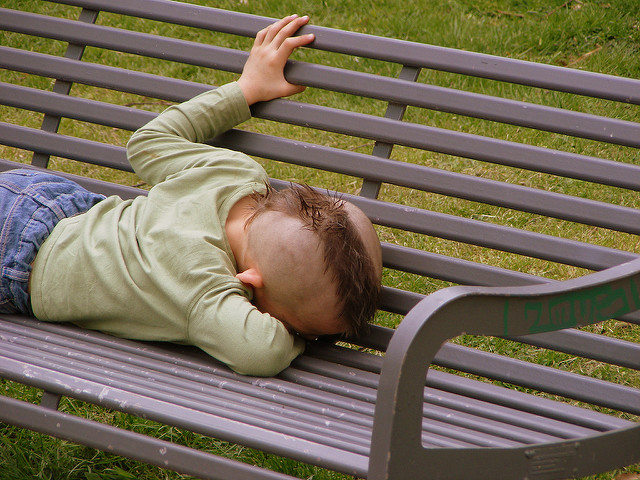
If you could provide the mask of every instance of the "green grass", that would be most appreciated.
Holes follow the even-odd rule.
[[[342,29],[635,78],[640,78],[640,3],[636,0],[370,0],[222,0],[214,2],[202,0],[192,2],[277,18],[292,13],[309,14],[316,25]],[[5,425],[0,428],[0,479],[180,479],[181,475]],[[640,253],[636,236],[583,226],[491,206],[385,185],[381,197],[413,206],[590,242]],[[393,159],[640,208],[638,195],[617,189],[473,161],[397,147],[393,151]],[[64,400],[62,410],[221,454],[303,478],[342,479],[350,478],[229,444],[71,400]],[[406,119],[410,121],[582,153],[638,164],[640,157],[637,150],[582,140],[453,115],[408,108]],[[602,100],[593,101],[570,95],[425,69],[419,77],[421,82],[524,100],[640,122],[640,108]],[[382,240],[558,279],[583,275],[585,270],[472,246],[380,228]],[[572,357],[503,341],[462,337],[459,342],[537,362],[616,381],[640,388],[638,372],[576,360]],[[232,80],[237,75],[88,48],[85,59],[216,85]],[[192,29],[175,29],[162,24],[101,14],[98,22],[236,48],[249,49],[251,40]],[[326,145],[369,153],[373,143],[334,134],[311,132],[301,127],[286,127],[254,119],[242,128],[315,141]],[[266,161],[265,168],[275,177],[325,185],[354,194],[360,187],[360,180]],[[296,53],[294,58],[385,75],[397,75],[401,67],[372,60],[305,50]],[[385,103],[308,89],[299,100],[379,115],[384,113]],[[73,94],[158,111],[166,105],[156,99],[113,93],[90,87],[74,86]],[[130,134],[109,128],[63,121],[61,132],[123,146]],[[54,168],[133,185],[141,183],[136,175],[80,165],[69,160],[53,159]],[[447,286],[448,282],[386,270],[384,281],[387,285],[428,293]],[[0,45],[28,45],[32,50],[59,55],[64,52],[64,43],[5,33],[0,34]],[[5,0],[3,6],[76,18],[79,9],[33,0]],[[591,330],[636,342],[640,341],[640,328],[609,321]],[[42,116],[0,106],[1,120],[22,125],[38,126]],[[48,89],[51,80],[0,70],[0,80]],[[3,394],[37,402],[38,391],[4,380],[0,386]],[[0,157],[27,162],[28,153],[0,146]],[[377,322],[394,327],[399,320],[398,316],[381,313]],[[622,472],[609,472],[592,478],[613,479]],[[628,473],[640,473],[639,465],[622,470]]]

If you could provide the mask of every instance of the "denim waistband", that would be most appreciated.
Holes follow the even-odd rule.
[[[60,220],[85,212],[106,197],[88,191],[73,181],[53,174],[23,169],[0,173],[0,219],[2,223],[0,234],[0,313],[19,313],[33,315],[28,292],[28,282],[31,271],[31,266],[38,250]]]

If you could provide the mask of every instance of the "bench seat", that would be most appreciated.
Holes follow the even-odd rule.
[[[198,350],[129,341],[65,325],[49,324],[7,315],[0,322],[3,376],[18,381],[28,378],[29,383],[55,395],[67,396],[123,412],[360,477],[366,477],[375,407],[382,357],[337,346],[314,347],[277,378],[261,378],[236,375]],[[558,442],[577,441],[636,425],[630,421],[438,371],[431,371],[424,392],[422,443],[429,448],[513,448]],[[41,417],[21,414],[23,406],[10,404],[3,408],[0,417],[13,417],[12,423],[34,422],[42,429]],[[107,451],[130,455],[130,445],[97,434],[96,442]],[[74,439],[78,433],[57,423],[49,433]],[[156,449],[157,463],[171,462],[165,447]],[[639,399],[638,391],[629,391],[630,398]],[[634,410],[640,414],[639,401]]]

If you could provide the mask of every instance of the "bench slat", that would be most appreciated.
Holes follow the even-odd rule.
[[[4,105],[27,110],[60,116],[111,127],[133,131],[154,118],[155,114],[139,109],[86,99],[23,86],[0,82],[0,101]]]
[[[455,369],[483,377],[524,386],[549,393],[555,394],[614,409],[628,412],[637,415],[640,410],[640,391],[633,388],[612,384],[608,382],[515,359],[447,342],[440,350],[434,360],[434,364],[447,368]],[[313,352],[322,358],[338,360],[328,347],[326,352]],[[379,372],[379,365],[375,362],[368,367],[375,372]],[[330,374],[326,370],[323,374]]]
[[[184,80],[180,80],[107,66],[78,61],[61,57],[16,49],[9,47],[0,46],[0,66],[7,69],[99,87],[178,102],[183,101],[204,92],[211,87]]]
[[[447,348],[441,350],[437,357],[437,364],[446,368],[452,368],[492,379],[520,385],[592,404],[627,412],[636,415],[640,415],[640,391],[634,388],[623,386],[586,376],[582,376],[511,358],[491,354],[459,345],[447,344]]]
[[[538,415],[527,415],[507,408],[496,410],[488,409],[488,404],[478,401],[473,410],[468,403],[474,403],[474,400],[443,390],[427,387],[425,391],[425,399],[424,416],[463,426],[473,425],[486,433],[502,431],[504,438],[527,443],[531,441],[553,441],[549,438],[542,440],[547,435],[563,438],[573,435],[593,435],[593,430],[579,426],[574,426]],[[370,389],[371,402],[375,402],[375,392],[378,386],[379,371],[375,374],[354,368],[344,369],[336,356],[333,362],[311,360],[307,357],[303,357],[294,366],[299,367],[303,366],[305,371],[317,373],[317,379],[328,378],[347,384],[356,383]],[[336,381],[329,382],[324,385],[315,384],[314,388],[335,389]],[[287,372],[286,378],[303,382],[307,380],[295,376],[295,372]],[[474,416],[468,416],[471,411]],[[483,423],[480,419],[488,421]]]
[[[44,153],[120,170],[132,172],[132,168],[126,158],[126,154],[123,147],[119,147],[99,142],[85,140],[12,124],[0,122],[0,140],[3,144],[22,149]]]
[[[96,25],[89,25],[78,21],[0,8],[0,29],[59,40],[76,44],[89,45],[97,47],[151,57],[169,59],[185,63],[198,64],[212,68],[240,73],[249,53],[226,48],[146,34],[134,31]]]
[[[468,284],[488,286],[500,286],[527,285],[545,282],[545,279],[529,274],[478,263],[462,259],[458,259],[431,252],[421,251],[398,245],[383,242],[383,259],[386,267],[460,284]]]
[[[367,450],[360,450],[354,445],[347,443],[349,436],[339,428],[339,422],[325,420],[327,427],[324,435],[318,436],[314,435],[305,423],[293,422],[296,427],[293,431],[282,424],[284,418],[263,420],[259,409],[249,401],[249,397],[237,397],[245,400],[242,404],[235,404],[229,395],[220,403],[217,398],[224,395],[228,383],[234,383],[228,379],[223,380],[223,389],[212,389],[198,384],[193,391],[184,393],[174,385],[167,385],[167,393],[162,393],[164,379],[158,373],[144,370],[140,372],[140,378],[130,375],[123,375],[119,370],[127,369],[127,366],[120,366],[101,355],[85,353],[81,362],[76,360],[66,361],[62,355],[51,354],[54,349],[47,349],[47,360],[34,358],[33,353],[35,344],[24,350],[27,356],[21,355],[20,348],[12,344],[6,353],[41,368],[47,368],[49,361],[57,363],[56,370],[73,376],[75,382],[84,380],[92,383],[96,382],[106,385],[101,394],[105,400],[110,393],[111,384],[119,380],[125,380],[128,392],[136,396],[141,395],[161,401],[166,401],[170,399],[171,403],[196,411],[216,415],[249,425],[264,427],[268,425],[269,429],[290,436],[314,441],[343,450],[352,450],[356,453],[367,454]],[[427,430],[441,435],[447,433],[447,427],[437,420],[426,425]],[[511,445],[514,444],[489,435],[484,437],[484,446]],[[459,426],[451,437],[461,439],[474,439],[474,434]],[[127,407],[127,401],[119,400],[119,409],[136,411]],[[92,368],[92,363],[105,363],[104,373],[98,368]],[[289,407],[287,418],[295,418],[297,412]],[[203,392],[206,396],[206,403],[199,401]],[[338,430],[327,436],[329,429],[335,429],[337,423]],[[350,387],[349,394],[354,395],[353,387]],[[179,382],[184,385],[185,381],[180,378]],[[150,383],[147,378],[153,379]],[[362,393],[355,396],[361,397]]]
[[[636,123],[534,104],[462,91],[450,88],[440,87],[361,73],[358,74],[336,68],[330,69],[296,63],[287,70],[287,77],[294,83],[345,93],[364,96],[428,109],[530,128],[609,143],[639,148],[640,125]]]
[[[315,168],[319,168],[358,177],[460,198],[549,216],[629,232],[640,232],[637,209],[602,203],[553,192],[549,192],[428,167],[383,159],[375,159],[364,154],[320,146],[304,142],[273,137],[262,134],[234,129],[216,138],[214,144],[228,148],[239,149],[249,154]]]
[[[317,419],[289,407],[286,416],[279,415],[280,407],[253,400],[245,395],[233,395],[224,388],[208,387],[201,385],[191,386],[184,382],[179,387],[173,382],[167,383],[160,373],[149,371],[123,373],[125,366],[120,363],[116,364],[100,354],[86,354],[82,362],[65,358],[63,349],[55,348],[41,349],[38,342],[22,342],[19,346],[12,344],[4,351],[6,356],[35,367],[58,372],[74,378],[76,382],[89,382],[104,385],[99,394],[104,396],[104,407],[113,408],[115,403],[120,402],[119,409],[140,416],[140,399],[129,408],[128,403],[133,401],[126,396],[144,397],[208,415],[213,415],[299,439],[325,445],[329,447],[367,456],[369,439],[361,431],[338,420],[327,417],[323,420]],[[117,392],[120,385],[127,385],[125,400]],[[199,433],[212,435],[205,423]],[[56,393],[70,395],[68,391],[57,387]],[[37,350],[42,351],[42,357],[33,353]],[[51,391],[54,387],[49,385],[46,390]],[[113,389],[114,398],[109,399]]]

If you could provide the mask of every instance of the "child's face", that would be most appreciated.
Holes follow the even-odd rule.
[[[333,293],[313,292],[305,301],[293,306],[283,304],[271,299],[264,290],[258,289],[254,291],[253,303],[261,312],[269,314],[280,321],[290,333],[298,335],[307,340],[315,340],[318,336],[342,334],[345,330],[345,325],[339,318],[340,313],[337,305],[337,301]]]

